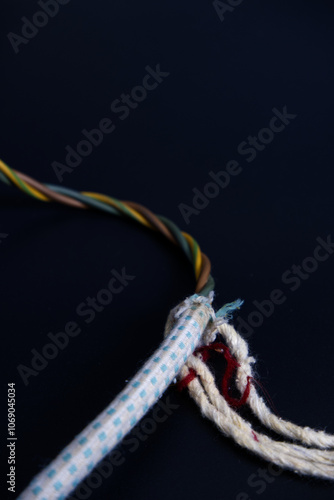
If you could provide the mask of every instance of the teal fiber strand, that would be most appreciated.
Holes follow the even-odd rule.
[[[235,310],[240,308],[244,301],[240,299],[238,299],[234,301],[226,304],[216,312],[216,317],[222,317],[227,319],[231,319]]]

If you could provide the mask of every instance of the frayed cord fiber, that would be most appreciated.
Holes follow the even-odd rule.
[[[235,360],[236,375],[235,382],[242,396],[249,387],[245,402],[262,423],[269,429],[294,442],[273,440],[263,433],[254,430],[249,422],[242,418],[228,401],[224,393],[220,393],[216,386],[214,377],[205,362],[207,357],[200,355],[192,354],[182,369],[179,376],[181,387],[187,386],[191,396],[200,407],[202,414],[214,422],[223,434],[233,438],[235,442],[264,459],[284,468],[289,469],[297,473],[334,480],[334,436],[321,430],[315,430],[308,427],[302,427],[280,418],[272,413],[256,390],[253,384],[249,385],[249,380],[253,380],[251,365],[256,361],[249,355],[247,343],[236,330],[233,326],[217,316],[214,321],[207,326],[207,335],[214,339],[218,333],[223,339],[229,354],[233,356]],[[196,351],[201,353],[201,348]]]

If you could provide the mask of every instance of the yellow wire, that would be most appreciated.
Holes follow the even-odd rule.
[[[99,193],[89,192],[82,192],[82,194],[96,199],[100,201],[108,204],[118,209],[120,208],[111,197]],[[152,229],[152,225],[138,212],[123,202],[122,202],[126,207],[134,216],[140,223]],[[196,257],[196,260],[194,264],[195,272],[196,280],[199,276],[201,271],[202,265],[202,255],[200,247],[197,242],[198,250]],[[192,251],[194,247],[194,240],[191,235],[185,232],[181,232],[186,239]]]
[[[197,280],[199,276],[201,271],[202,265],[202,253],[200,248],[198,244],[198,250],[196,258],[195,267],[195,274]],[[193,251],[194,245],[194,240],[192,236],[185,232],[181,232],[186,239],[192,251]]]
[[[33,187],[27,184],[26,182],[22,181],[25,184],[26,188],[30,190],[34,196],[42,201],[48,202],[52,201],[47,196],[37,190]]]
[[[100,201],[108,204],[118,209],[120,208],[111,197],[99,193],[89,192],[82,192],[82,194],[96,199]],[[140,223],[152,229],[153,229],[152,225],[138,212],[134,209],[123,202],[121,202],[134,216]],[[202,255],[200,247],[197,242],[198,250],[196,257],[196,260],[194,264],[195,272],[196,280],[199,276],[201,271],[202,265]],[[186,239],[192,251],[194,247],[194,240],[191,235],[185,232],[181,232]]]
[[[118,209],[119,209],[119,205],[110,197],[109,196],[98,193],[90,192],[82,192],[82,194],[96,199],[100,201],[108,204]],[[140,223],[152,229],[152,227],[150,223],[138,212],[134,209],[130,207],[125,203],[121,202],[132,214]]]
[[[119,205],[110,197],[99,193],[89,192],[82,192],[82,194],[91,197],[108,204],[118,209],[119,209]],[[13,174],[10,168],[0,159],[0,170],[21,190],[23,190],[21,185]],[[129,211],[140,223],[149,228],[153,229],[152,225],[136,210],[129,206],[123,202],[119,202],[126,207]],[[33,187],[29,185],[24,181],[20,179],[25,188],[37,198],[43,201],[50,201],[50,199],[42,193],[37,190]],[[202,266],[202,255],[200,247],[197,242],[198,252],[197,250],[196,260],[194,264],[196,278],[198,278],[200,274]],[[190,247],[193,253],[194,245],[195,245],[193,237],[186,232],[182,232]]]
[[[22,187],[13,174],[10,168],[1,160],[0,161],[0,170],[23,192]],[[26,187],[26,189],[30,192],[37,198],[43,201],[49,201],[49,198],[32,187],[22,180],[21,179],[22,184]]]

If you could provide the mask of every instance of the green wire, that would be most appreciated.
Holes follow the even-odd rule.
[[[130,217],[134,220],[137,220],[122,202],[114,198],[111,199],[118,205],[118,209],[108,204],[82,194],[72,189],[50,184],[45,184],[48,188],[58,193],[65,195],[82,202],[87,205],[117,216],[126,215]],[[193,252],[190,248],[187,241],[178,226],[169,219],[163,216],[158,216],[159,219],[166,225],[189,260],[195,264],[199,246],[195,240],[194,241]],[[214,288],[214,280],[210,274],[207,284],[199,293],[202,295],[207,296]],[[6,184],[11,185],[10,180],[0,171],[0,180]],[[19,178],[13,173],[25,192],[30,195],[31,195]]]
[[[7,177],[0,171],[0,180],[8,185],[11,185],[11,183]]]
[[[90,206],[119,216],[122,215],[117,209],[109,205],[82,194],[69,188],[66,188],[51,184],[47,184],[48,188],[56,192],[69,196]],[[167,218],[163,216],[157,216],[170,230],[176,239],[184,253],[190,261],[192,263],[196,262],[196,258],[198,251],[198,244],[194,239],[194,248],[192,253],[187,241],[182,234],[181,230],[177,226],[177,225]],[[200,291],[200,295],[207,296],[214,288],[215,283],[213,277],[210,275],[207,283],[204,288]]]

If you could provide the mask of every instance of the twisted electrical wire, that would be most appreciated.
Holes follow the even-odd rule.
[[[185,232],[180,230],[172,221],[165,217],[155,215],[147,208],[137,203],[129,201],[122,201],[110,196],[93,192],[78,192],[74,190],[50,184],[44,184],[39,182],[27,175],[11,168],[0,159],[0,180],[5,183],[14,185],[26,194],[41,201],[48,202],[53,201],[67,205],[76,208],[85,209],[92,208],[102,210],[114,215],[123,216],[127,217],[145,226],[150,229],[157,231],[170,241],[179,246],[193,265],[196,281],[196,287],[195,292],[201,295],[207,296],[214,287],[214,281],[211,275],[211,264],[209,259],[201,250],[197,242],[192,236]]]

